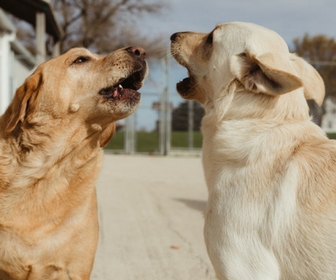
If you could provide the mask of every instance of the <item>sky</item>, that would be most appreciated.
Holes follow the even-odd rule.
[[[169,38],[171,34],[180,31],[186,31],[209,32],[214,28],[217,23],[236,21],[252,22],[266,27],[275,31],[282,36],[290,47],[294,38],[303,36],[307,33],[311,35],[325,34],[329,37],[336,37],[336,0],[205,0],[170,0],[166,1],[154,0],[150,0],[153,2],[167,2],[169,7],[164,9],[161,15],[157,16],[153,15],[142,18],[138,21],[145,35],[154,36],[159,35],[167,37],[167,50],[169,47]],[[141,91],[143,94],[142,103],[139,108],[137,114],[137,129],[144,128],[151,130],[154,128],[158,113],[151,109],[152,102],[157,101],[159,97],[158,93],[161,89],[162,82],[160,71],[160,65],[153,65],[150,70],[151,74],[144,87]],[[170,99],[175,107],[183,101],[175,91],[175,84],[180,80],[186,77],[186,71],[172,60],[171,65]]]

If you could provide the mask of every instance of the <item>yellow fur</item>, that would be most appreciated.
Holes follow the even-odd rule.
[[[142,71],[138,82],[142,84],[147,71],[146,62],[126,49],[118,50],[104,57],[94,54],[85,49],[73,49],[65,54],[42,64],[36,70],[17,91],[13,100],[5,113],[0,119],[0,280],[48,280],[59,279],[85,280],[89,279],[97,244],[98,232],[97,206],[95,185],[102,162],[102,147],[106,145],[114,133],[114,122],[131,114],[138,105],[139,93],[130,94],[125,100],[112,100],[99,94],[103,88],[116,85],[135,71]],[[86,61],[81,63],[80,57],[85,57]]]

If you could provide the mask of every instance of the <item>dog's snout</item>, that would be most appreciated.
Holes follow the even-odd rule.
[[[137,46],[133,47],[134,46],[126,48],[127,51],[134,54],[139,57],[143,59],[147,58],[146,57],[146,53],[145,50],[141,47]]]
[[[176,36],[177,37],[179,33],[175,33],[171,35],[170,39],[172,42],[176,40]]]
[[[189,35],[195,34],[195,32],[185,31],[183,32],[177,32],[173,34],[172,34],[170,38],[171,42],[177,42],[179,40],[184,38]]]

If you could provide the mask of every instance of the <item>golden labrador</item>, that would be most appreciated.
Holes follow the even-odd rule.
[[[97,207],[95,186],[102,160],[102,147],[108,143],[114,132],[114,122],[133,113],[140,101],[140,94],[136,91],[142,86],[147,73],[147,65],[144,50],[138,46],[118,50],[104,57],[92,53],[85,49],[79,48],[73,49],[61,56],[41,64],[17,91],[12,102],[0,120],[0,280],[50,280],[55,279],[82,280],[90,278],[98,237]]]
[[[220,24],[208,34],[186,32],[174,33],[171,38],[171,51],[176,60],[188,69],[189,77],[177,84],[177,89],[181,96],[187,99],[195,99],[204,104],[205,114],[202,122],[203,144],[203,165],[209,193],[204,232],[208,252],[219,279],[299,280],[336,279],[336,142],[328,139],[323,131],[311,121],[306,99],[314,99],[320,106],[324,97],[324,84],[316,70],[302,59],[290,53],[284,40],[273,31],[251,23],[235,22]]]

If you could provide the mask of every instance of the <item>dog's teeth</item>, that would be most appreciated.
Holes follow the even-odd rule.
[[[119,88],[123,88],[121,84],[118,85]]]

